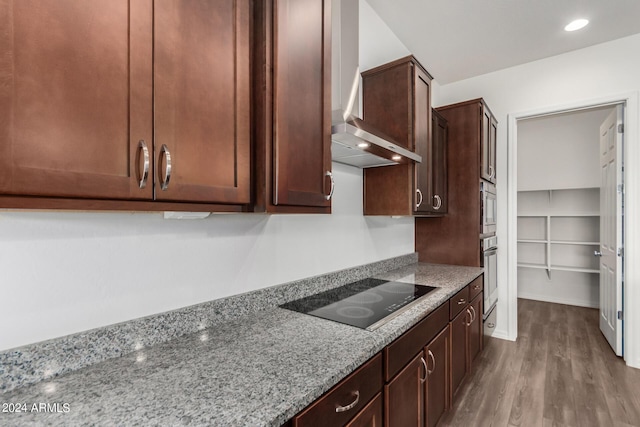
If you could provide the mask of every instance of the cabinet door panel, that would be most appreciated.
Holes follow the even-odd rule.
[[[154,40],[155,120],[156,198],[160,200],[176,200],[242,204],[249,202],[250,146],[250,68],[249,64],[250,28],[249,0],[222,0],[213,2],[205,0],[159,0],[154,3]],[[161,149],[164,144],[169,151],[171,159],[171,176],[166,190],[160,187],[167,171],[167,159]]]
[[[0,20],[3,30],[0,37],[0,193],[11,194],[97,198],[152,198],[152,184],[139,189],[136,167],[139,141],[144,140],[148,148],[152,149],[152,52],[151,47],[152,5],[150,0],[133,2],[122,0],[91,2],[79,0],[40,1],[36,0],[0,1]]]
[[[490,150],[490,134],[489,130],[491,121],[490,113],[480,105],[480,113],[482,118],[481,137],[481,178],[486,180],[490,180],[490,159],[491,155]]]
[[[345,427],[382,427],[382,422],[383,404],[382,393],[378,393],[378,395],[349,422]]]
[[[465,308],[451,323],[451,402],[454,396],[468,371],[467,354],[468,356],[467,332],[469,316]]]
[[[497,122],[495,118],[491,117],[490,121],[489,134],[489,149],[490,153],[489,157],[490,173],[490,180],[492,183],[496,183],[496,155],[497,131]]]
[[[432,126],[430,100],[430,78],[421,70],[416,68],[414,83],[414,103],[415,107],[414,114],[415,150],[422,158],[422,162],[415,165],[415,181],[416,193],[419,189],[422,196],[422,200],[419,207],[416,202],[415,209],[416,212],[431,212],[433,209],[433,201],[431,197],[431,190],[432,180],[431,180],[433,157],[431,124]]]
[[[273,154],[274,186],[273,205],[330,206],[330,202],[326,197],[331,184],[326,174],[331,168],[330,137],[330,71],[331,19],[330,4],[329,0],[276,0],[274,4],[274,105]]]
[[[427,379],[426,410],[426,426],[431,427],[435,426],[443,414],[449,407],[449,386],[448,382],[449,366],[450,332],[450,328],[448,325],[437,337],[433,339],[425,349],[425,354],[429,370],[429,374]]]
[[[432,112],[432,175],[431,191],[428,197],[432,204],[433,208],[433,213],[443,214],[447,213],[448,208],[447,161],[447,150],[448,130],[447,121],[436,112]]]
[[[469,326],[469,364],[481,353],[483,342],[483,324],[482,320],[483,308],[483,294],[481,293],[469,304],[472,308],[473,320]]]
[[[424,418],[424,391],[425,385],[422,380],[426,374],[422,357],[424,352],[420,352],[394,379],[385,386],[385,425],[390,426],[413,427],[422,427]]]

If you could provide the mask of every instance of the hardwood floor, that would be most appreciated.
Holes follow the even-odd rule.
[[[453,407],[437,426],[572,426],[617,427],[640,426],[640,370],[627,367],[622,359],[615,356],[599,329],[598,310],[529,300],[518,299],[518,340],[513,342],[490,338],[474,366],[474,370],[460,389]]]

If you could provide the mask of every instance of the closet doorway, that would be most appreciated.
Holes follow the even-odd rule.
[[[599,309],[600,328],[617,355],[622,355],[622,258],[623,232],[622,149],[624,104],[619,103],[531,116],[517,119],[517,297],[526,299]]]

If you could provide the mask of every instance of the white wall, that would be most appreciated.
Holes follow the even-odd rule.
[[[610,107],[599,108],[527,119],[518,122],[518,190],[558,189],[565,188],[594,188],[600,186],[599,145],[599,126],[614,109]]]
[[[336,184],[332,215],[265,215],[243,214],[215,215],[204,220],[165,220],[158,213],[93,213],[0,211],[0,289],[2,297],[0,301],[0,351],[14,347],[294,280],[414,252],[414,222],[412,218],[365,218],[362,214],[362,170],[333,163]],[[376,40],[375,50],[366,45],[361,60],[369,65],[406,55],[406,50],[362,0],[364,13],[361,19],[361,41]]]
[[[637,105],[637,93],[640,87],[640,34],[561,55],[506,69],[462,81],[444,85],[440,89],[438,103],[442,105],[483,96],[499,121],[497,161],[498,189],[498,236],[501,243],[499,255],[499,283],[500,289],[496,335],[515,339],[518,330],[513,327],[517,320],[515,314],[516,306],[507,302],[512,300],[516,288],[515,278],[510,282],[507,273],[507,252],[516,248],[504,244],[512,239],[507,234],[507,221],[508,213],[514,216],[516,212],[508,210],[507,199],[509,184],[505,181],[508,174],[508,152],[507,131],[508,115],[537,110],[558,110],[564,105],[581,103],[592,104],[593,100],[626,96]],[[638,123],[640,119],[635,108],[635,116],[627,118],[627,138],[632,140],[626,145],[626,212],[628,218],[637,218],[640,213],[639,194],[640,151],[637,146]],[[627,363],[640,367],[640,338],[631,335],[640,333],[640,316],[635,316],[632,310],[626,310],[625,315]],[[627,285],[625,292],[625,301],[630,304],[640,304],[640,294],[634,290],[640,278],[640,273],[631,262],[625,262]],[[640,231],[633,221],[627,221],[627,245],[625,249],[626,261],[635,259],[640,236]]]

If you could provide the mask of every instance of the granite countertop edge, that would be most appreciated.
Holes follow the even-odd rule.
[[[0,421],[54,425],[72,425],[76,421],[90,421],[96,425],[115,422],[119,425],[133,425],[155,423],[176,425],[279,426],[286,422],[434,310],[482,273],[482,268],[416,263],[372,276],[379,278],[434,286],[439,288],[384,325],[372,332],[280,308],[276,306],[147,348],[119,358],[107,360],[44,382],[20,388],[0,395],[0,402],[48,402],[70,403],[70,410],[47,413],[0,414]]]

